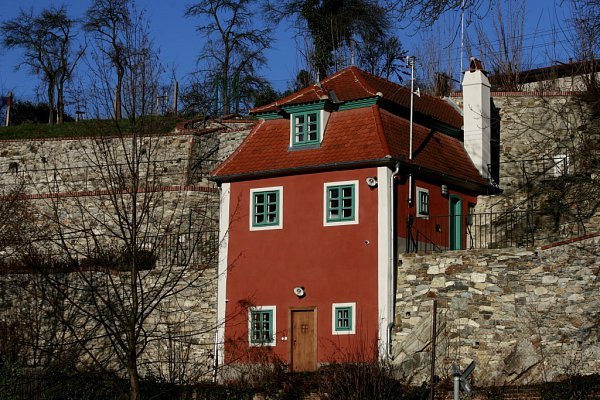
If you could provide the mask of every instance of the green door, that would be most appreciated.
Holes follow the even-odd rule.
[[[458,250],[462,249],[462,203],[460,197],[455,195],[450,195],[450,219],[449,223],[450,227],[450,241],[449,246],[451,250]]]

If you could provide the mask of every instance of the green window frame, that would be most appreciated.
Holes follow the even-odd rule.
[[[280,190],[258,190],[256,191],[252,191],[252,227],[275,227],[280,225],[280,219],[281,208],[280,204],[281,194]]]
[[[300,146],[320,143],[320,123],[321,125],[320,116],[320,111],[311,111],[309,112],[294,113],[291,115],[292,121],[292,146]]]
[[[355,193],[355,184],[350,184],[346,185],[326,186],[326,222],[335,222],[354,221],[355,219],[356,198]]]
[[[429,191],[426,189],[417,188],[417,212],[418,216],[429,216],[430,210],[430,200]]]
[[[351,331],[352,325],[352,307],[336,307],[335,311],[337,316],[335,317],[336,321],[335,330],[338,331]]]
[[[334,303],[332,306],[332,334],[338,335],[356,334],[356,317],[355,313],[356,307],[356,303]]]
[[[274,345],[275,343],[274,331],[275,323],[275,311],[274,307],[258,307],[249,310],[249,340],[251,345]]]

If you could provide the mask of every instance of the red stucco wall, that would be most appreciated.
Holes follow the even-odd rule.
[[[231,183],[227,289],[225,362],[245,361],[252,352],[268,350],[285,362],[289,360],[289,327],[289,307],[317,307],[318,362],[329,362],[347,357],[352,353],[362,353],[371,358],[376,355],[378,313],[377,294],[377,190],[368,187],[364,179],[377,175],[376,168],[341,171]],[[324,182],[358,180],[359,204],[359,225],[323,226]],[[249,210],[250,188],[283,186],[283,230],[249,231]],[[265,306],[277,306],[276,346],[266,349],[249,348],[248,343],[248,305]],[[332,335],[332,303],[356,302],[356,335]],[[299,298],[292,293],[295,286],[303,286],[307,292],[305,298]]]
[[[469,204],[476,204],[477,197],[470,192],[450,186],[448,186],[448,195],[442,195],[441,188],[442,183],[428,181],[421,179],[413,179],[413,202],[409,206],[408,197],[408,179],[406,178],[400,181],[398,191],[397,214],[398,232],[397,236],[402,240],[407,237],[407,219],[409,215],[413,216],[417,216],[417,187],[429,190],[430,200],[430,212],[428,218],[423,218],[415,217],[413,220],[413,233],[418,230],[429,241],[441,247],[447,248],[449,244],[450,233],[449,230],[450,196],[458,196],[461,200],[462,215],[466,216],[468,212],[468,208]],[[462,219],[462,241],[463,247],[467,239],[467,233],[464,216]],[[440,226],[436,230],[436,224]]]

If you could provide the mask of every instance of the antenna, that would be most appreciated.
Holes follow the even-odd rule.
[[[420,91],[418,88],[416,93],[414,87],[414,74],[415,56],[406,56],[406,66],[411,69],[411,76],[410,80],[411,84],[410,112],[409,138],[409,160],[412,160],[413,156],[413,121],[414,99],[415,94],[420,97]]]
[[[464,72],[463,68],[464,50],[464,7],[465,3],[464,0],[462,0],[461,9],[461,40],[460,61],[460,67],[459,76]]]

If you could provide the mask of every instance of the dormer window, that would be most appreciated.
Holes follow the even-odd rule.
[[[318,103],[302,104],[285,107],[285,111],[289,114],[290,120],[290,149],[307,149],[319,147],[323,139],[325,129],[330,112],[329,107],[325,101]]]
[[[319,143],[320,141],[319,126],[319,111],[312,112],[293,114],[293,145],[299,145]]]

